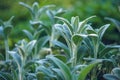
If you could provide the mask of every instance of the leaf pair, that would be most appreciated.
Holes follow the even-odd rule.
[[[11,23],[12,19],[13,21],[14,16],[12,16],[9,20],[5,22],[1,21],[0,22],[0,35],[3,37],[5,37],[9,35],[13,27],[13,25]]]
[[[120,80],[120,68],[116,68],[118,67],[114,68],[112,71],[112,74],[104,74],[104,76],[103,77],[108,80]]]

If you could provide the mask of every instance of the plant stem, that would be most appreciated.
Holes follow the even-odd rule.
[[[55,32],[54,27],[52,27],[52,30],[50,38],[50,48],[54,46],[53,45],[52,41],[54,40],[54,36]]]
[[[73,55],[72,58],[73,56],[72,60],[73,59],[72,63],[72,67],[74,67],[76,65],[77,57],[77,46],[73,44],[73,49],[72,47],[73,51],[72,49],[73,53],[72,51]]]
[[[54,54],[53,53],[52,47],[54,47],[53,43],[51,42],[55,40],[55,31],[54,26],[52,26],[52,30],[49,43],[49,47],[51,48],[50,54]]]
[[[100,46],[96,45],[95,47],[96,47],[94,50],[94,58],[96,58],[97,60],[98,54],[98,47]]]
[[[94,47],[94,58],[96,58],[97,60],[98,56],[98,51],[100,42],[99,39],[98,39],[95,44],[95,41],[93,41]]]
[[[8,37],[5,37],[4,41],[5,45],[5,49],[6,57],[6,61],[9,60],[9,56],[8,52],[9,50],[8,41]]]
[[[34,52],[32,56],[33,56],[32,59],[37,58],[38,49],[37,51],[38,44],[35,44]],[[36,41],[36,43],[37,43],[37,42]]]
[[[22,77],[23,79],[22,74],[22,67],[19,66],[18,69],[19,67],[19,80],[23,80]]]

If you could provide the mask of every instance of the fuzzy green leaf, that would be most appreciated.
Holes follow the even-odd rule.
[[[107,80],[120,80],[114,75],[110,74],[106,74],[102,76]]]
[[[119,49],[120,47],[120,45],[110,46],[111,45],[106,45],[104,49],[100,51],[99,52],[99,57],[101,57],[105,55],[109,52],[114,49]]]
[[[79,17],[77,15],[76,17],[72,17],[71,19],[71,23],[73,27],[74,32],[78,32],[77,31],[79,24]]]
[[[4,27],[0,26],[0,36],[4,37],[3,28]]]
[[[39,8],[39,4],[36,2],[34,2],[32,6],[32,9],[34,13],[38,13],[37,12]],[[36,17],[37,17],[37,16],[36,15]]]
[[[94,30],[90,29],[87,29],[87,33],[90,34],[97,34]]]
[[[47,10],[46,12],[48,16],[52,22],[53,24],[55,22],[54,17],[54,15],[52,11],[51,10]]]
[[[40,49],[45,46],[50,39],[50,36],[46,36],[42,37],[38,40],[36,44],[38,45],[38,49]]]
[[[119,32],[120,32],[120,22],[112,18],[106,17],[105,19],[112,21],[116,26]]]
[[[59,19],[64,22],[67,26],[67,27],[70,32],[70,34],[73,34],[73,30],[72,26],[67,19],[60,17],[54,17],[58,19]]]
[[[35,60],[30,60],[32,61],[28,61],[24,66],[24,69],[29,69],[30,66],[38,63],[35,62]]]
[[[111,24],[107,24],[103,26],[99,29],[98,34],[100,39],[102,39],[103,36],[105,32],[110,25]]]
[[[53,44],[60,47],[61,48],[68,54],[70,53],[68,47],[66,45],[59,41],[53,41]]]
[[[27,30],[23,30],[23,31],[30,40],[33,40],[34,39],[32,34]]]
[[[29,10],[32,14],[34,14],[32,9],[31,6],[28,5],[22,2],[19,2],[19,4],[23,6]]]
[[[56,77],[49,68],[48,68],[44,66],[40,66],[36,68],[36,71],[41,72],[42,72],[47,76],[51,78],[55,78]]]
[[[86,19],[81,22],[79,22],[79,26],[78,27],[77,32],[80,33],[84,32],[85,28],[85,26],[90,19],[95,17],[97,16],[92,16]]]
[[[76,34],[72,36],[72,41],[73,41],[75,45],[79,45],[83,40],[83,39],[87,37],[87,35],[81,34]]]
[[[66,63],[67,61],[66,56],[59,54],[60,55],[56,55],[54,56],[63,62]]]
[[[55,5],[49,5],[41,7],[38,11],[38,17],[40,17],[41,13],[47,10],[48,8],[55,7]]]
[[[102,61],[96,61],[92,63],[87,66],[83,69],[81,71],[78,77],[78,80],[85,80],[85,79],[87,75],[97,64],[101,62]]]
[[[65,63],[51,55],[50,55],[48,56],[47,57],[47,58],[54,62],[61,70],[63,75],[64,75],[65,80],[72,80],[72,75],[69,68]]]
[[[55,74],[59,75],[57,77],[57,80],[64,80],[64,77],[60,69],[56,68],[51,69],[55,72]]]
[[[112,71],[115,76],[120,79],[120,68],[114,68]]]
[[[35,46],[36,42],[36,40],[33,40],[29,42],[26,46],[26,52],[31,53],[31,52]]]
[[[22,67],[22,60],[20,56],[17,52],[13,51],[10,51],[8,52],[16,62],[18,66],[18,67]]]

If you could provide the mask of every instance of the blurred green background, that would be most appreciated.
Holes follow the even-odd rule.
[[[22,31],[24,29],[28,29],[29,23],[29,19],[31,19],[30,15],[27,9],[23,7],[20,5],[19,4],[20,1],[24,2],[30,5],[32,5],[33,2],[39,2],[40,6],[41,7],[45,5],[51,4],[55,4],[57,6],[54,8],[63,8],[68,11],[62,16],[70,20],[71,17],[74,16],[79,16],[81,21],[88,17],[95,15],[98,17],[93,19],[89,22],[91,22],[93,27],[95,28],[99,28],[99,27],[108,23],[112,24],[111,25],[105,34],[103,38],[103,42],[106,44],[120,44],[120,34],[114,24],[109,21],[104,19],[106,17],[110,17],[115,19],[119,21],[120,21],[120,12],[118,8],[119,5],[120,7],[120,0],[0,0],[0,19],[4,21],[9,19],[11,16],[15,16],[15,17],[13,21],[14,28],[11,33],[9,39],[9,44],[11,47],[12,48],[17,41],[21,39],[25,38],[25,37]],[[0,51],[3,50],[4,46],[3,40],[0,36]],[[44,16],[43,14],[42,20],[46,20],[45,14]]]

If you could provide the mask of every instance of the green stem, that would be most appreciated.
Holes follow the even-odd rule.
[[[8,52],[9,50],[8,41],[8,37],[5,37],[4,44],[5,42],[5,48],[6,56],[6,60],[9,60],[9,56]]]
[[[73,59],[72,63],[72,67],[74,67],[76,65],[77,61],[77,46],[73,44],[73,49],[72,47],[73,51],[72,49],[73,53],[72,51],[73,55],[72,59]]]
[[[18,69],[19,67],[19,80],[23,80],[22,71],[22,67],[19,66]]]
[[[98,56],[98,51],[100,42],[99,39],[97,39],[96,43],[94,39],[93,41],[94,49],[94,58],[96,58],[97,60]]]
[[[37,50],[37,44],[35,44],[34,52],[32,56],[33,56],[32,59],[37,58],[38,51]],[[36,43],[37,43],[37,42],[36,41]]]
[[[54,40],[54,36],[55,32],[54,34],[55,31],[53,27],[52,26],[52,30],[50,38],[50,48],[53,47],[53,43],[51,42]]]
[[[97,60],[98,54],[98,47],[100,46],[96,45],[94,51],[94,55],[95,53],[94,58],[96,58]]]
[[[50,54],[53,54],[52,46],[53,48],[54,46],[52,42],[54,39],[55,34],[55,30],[53,26],[52,25],[52,30],[49,43],[49,47],[51,48]]]

